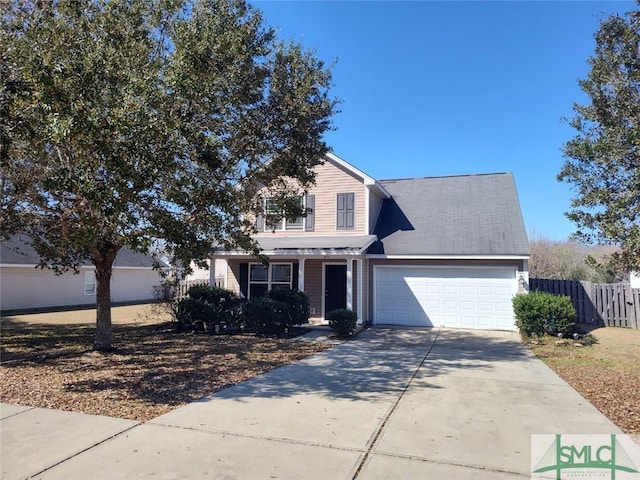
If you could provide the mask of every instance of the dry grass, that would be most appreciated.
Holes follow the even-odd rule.
[[[597,340],[596,344],[584,347],[575,347],[573,341],[568,341],[568,345],[556,345],[556,339],[546,339],[543,345],[530,345],[534,353],[626,433],[640,434],[640,330],[609,327],[597,329],[590,332]]]
[[[104,354],[92,351],[94,311],[66,312],[3,318],[0,369],[0,402],[38,407],[51,408],[144,421],[219,390],[326,349],[329,345],[259,337],[251,335],[221,336],[175,333],[165,325],[166,317],[147,306],[139,307],[119,307],[114,309],[114,353]]]

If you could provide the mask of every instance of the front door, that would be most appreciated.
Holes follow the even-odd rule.
[[[327,313],[337,309],[345,309],[347,304],[346,300],[347,278],[346,272],[347,270],[346,265],[335,265],[327,264],[325,267],[325,319]]]

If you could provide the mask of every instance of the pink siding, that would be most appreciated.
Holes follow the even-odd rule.
[[[310,301],[310,307],[316,311],[311,316],[312,319],[322,319],[322,302],[323,298],[322,273],[322,260],[307,260],[305,263],[305,292],[308,296]]]
[[[238,295],[240,294],[239,274],[240,270],[240,263],[242,263],[242,260],[234,259],[229,259],[227,263],[227,283],[226,288],[232,291]],[[248,260],[244,260],[245,262]]]
[[[316,185],[309,193],[314,194],[316,206],[315,219],[315,234],[367,234],[365,216],[365,200],[363,182],[346,171],[331,162],[327,161],[324,165],[317,167]],[[355,230],[336,230],[337,193],[355,193]]]
[[[274,234],[287,236],[304,235],[345,235],[368,234],[367,225],[367,219],[365,215],[366,189],[362,180],[331,162],[327,161],[322,165],[316,166],[316,185],[309,190],[309,194],[315,195],[315,232],[297,231],[278,231]],[[336,230],[337,193],[355,193],[355,228],[351,230]],[[272,232],[268,232],[263,235],[272,235]]]
[[[360,317],[362,319],[363,323],[369,320],[369,303],[370,291],[369,282],[370,280],[368,272],[369,266],[368,268],[369,260],[367,259],[363,259],[363,273],[362,286],[363,290],[362,301],[362,313]]]

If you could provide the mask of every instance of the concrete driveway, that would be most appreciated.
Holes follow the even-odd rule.
[[[400,478],[495,479],[530,478],[530,435],[536,433],[622,433],[615,426],[519,343],[517,333],[427,329],[392,329],[374,328],[360,334],[357,338],[295,364],[291,364],[188,405],[143,424],[105,417],[2,406],[2,479],[27,478],[32,475],[42,479],[111,478],[338,479],[395,479]]]

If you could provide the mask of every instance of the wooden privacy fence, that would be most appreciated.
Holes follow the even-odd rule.
[[[596,325],[636,328],[640,328],[640,289],[632,289],[628,283],[602,284],[580,281],[531,278],[529,282],[529,290],[534,291],[540,291],[569,296],[577,312],[578,322]]]

